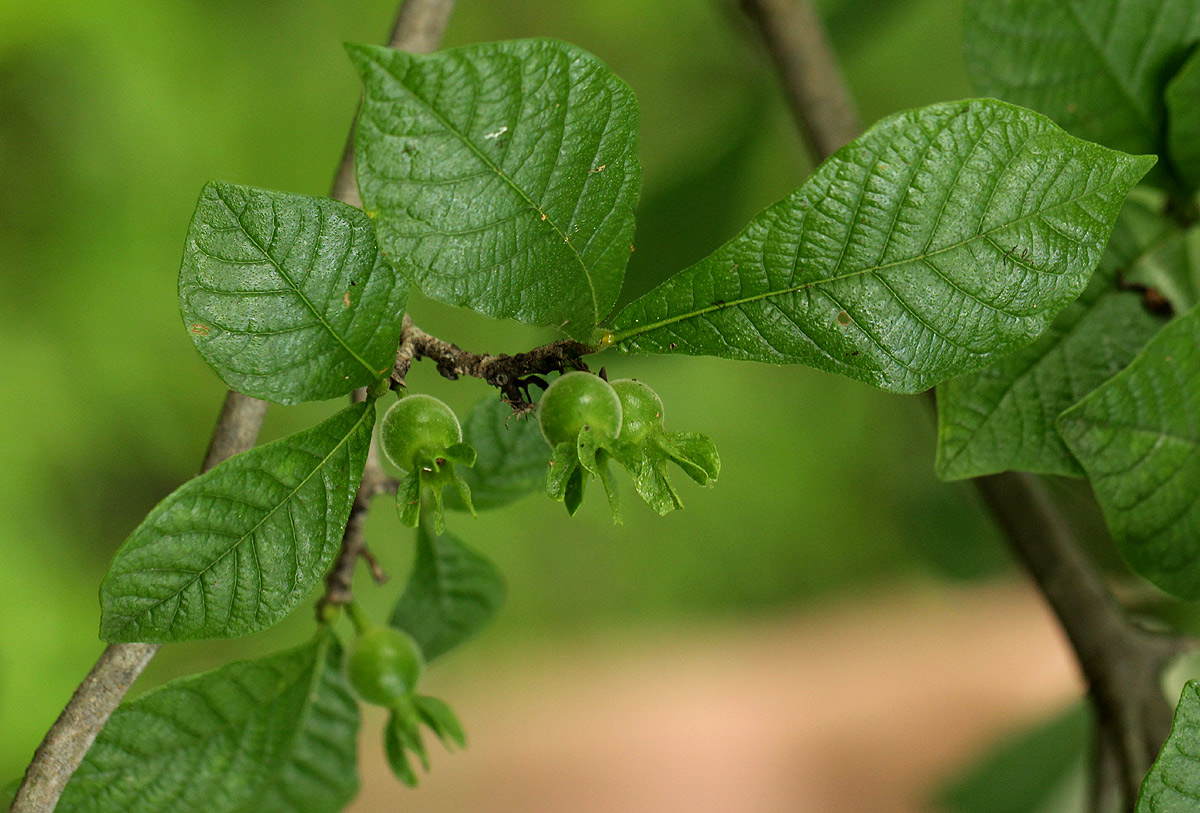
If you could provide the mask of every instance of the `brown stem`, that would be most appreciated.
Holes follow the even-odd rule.
[[[328,607],[345,605],[352,601],[352,585],[355,568],[360,557],[368,561],[377,584],[386,581],[386,576],[368,550],[364,535],[364,529],[372,499],[379,494],[396,492],[399,483],[385,473],[380,464],[378,443],[373,439],[370,446],[362,480],[354,500],[335,564],[326,577],[326,591],[316,606],[318,620],[325,620]],[[355,391],[351,399],[356,402],[365,400],[366,388]]]
[[[1163,669],[1176,657],[1196,647],[1194,640],[1152,633],[1133,622],[1078,543],[1068,522],[1036,476],[1012,472],[978,478],[972,481],[1009,544],[1043,594],[1066,632],[1088,686],[1098,725],[1092,802],[1094,810],[1133,809],[1139,786],[1169,731],[1172,710],[1159,685]],[[821,160],[859,134],[849,95],[815,13],[808,0],[741,0],[743,7],[761,31],[786,86],[793,110],[811,145],[814,159]]]
[[[819,163],[856,137],[861,130],[852,97],[847,88],[835,55],[827,39],[819,16],[809,0],[740,0],[743,10],[759,30],[788,96],[791,110],[807,142],[811,154]]]
[[[109,644],[36,750],[9,813],[48,813],[54,809],[66,785],[94,740],[133,683],[156,653],[159,645],[139,643]],[[230,391],[212,436],[202,468],[205,472],[228,457],[251,448],[255,443],[267,406],[263,401]],[[430,52],[436,48],[454,7],[454,0],[407,0],[399,10],[389,41],[390,46],[414,52]],[[353,205],[361,204],[354,181],[353,160],[353,137],[347,143],[330,193],[333,197]]]
[[[447,379],[456,380],[463,376],[479,378],[500,389],[510,403],[515,406],[528,403],[528,393],[523,391],[528,385],[528,378],[569,369],[588,370],[581,357],[597,352],[598,348],[570,339],[560,340],[517,355],[499,354],[495,355],[473,353],[429,334],[414,324],[406,314],[392,379],[402,386],[414,360],[425,358],[433,360],[439,373]]]

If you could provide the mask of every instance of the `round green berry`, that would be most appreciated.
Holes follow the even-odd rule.
[[[423,659],[418,645],[409,635],[392,627],[376,626],[369,628],[357,637],[350,650],[346,668],[350,684],[362,699],[373,704],[391,707],[409,696],[414,690],[420,678],[423,667]]]
[[[621,379],[610,383],[620,399],[622,410],[622,422],[618,440],[624,443],[640,443],[654,430],[662,428],[664,410],[662,402],[658,395],[647,385],[634,379]]]
[[[563,374],[551,384],[541,398],[538,408],[539,423],[544,437],[553,447],[565,442],[574,442],[585,425],[603,438],[615,439],[620,430],[622,413],[620,399],[611,385],[596,375],[579,371]]]
[[[453,411],[441,400],[425,394],[413,394],[400,399],[385,414],[381,422],[380,439],[381,448],[390,461],[402,469],[411,469],[419,467],[415,460],[418,456],[435,459],[442,456],[446,449],[462,440],[461,426]]]

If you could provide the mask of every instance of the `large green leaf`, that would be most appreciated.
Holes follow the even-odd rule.
[[[1165,99],[1167,119],[1167,146],[1171,165],[1189,190],[1200,188],[1200,48],[1193,48],[1191,54],[1180,71],[1172,79],[1165,90]]]
[[[101,588],[101,635],[105,640],[158,642],[234,637],[267,628],[289,613],[315,586],[338,551],[351,506],[365,463],[375,416],[374,402],[354,404],[317,426],[234,457],[180,487],[152,510],[119,550]]]
[[[450,533],[436,534],[425,521],[418,526],[416,559],[406,587],[392,613],[390,624],[405,631],[417,641],[426,660],[431,661],[473,636],[496,614],[505,599],[505,582],[494,564]]]
[[[1067,307],[1036,342],[981,371],[945,382],[937,390],[938,423],[937,474],[944,479],[953,480],[1011,470],[1082,477],[1083,471],[1063,443],[1054,423],[1062,412],[1127,365],[1163,324],[1145,308],[1138,293],[1119,288],[1118,281],[1170,231],[1170,223],[1158,214],[1132,202],[1124,209],[1091,283],[1078,300]]]
[[[1200,396],[1200,306],[1168,324],[1125,370],[1106,382],[1061,416],[1057,426],[1067,445],[1086,471],[1114,539],[1133,568],[1163,589],[1185,598],[1200,598]]]
[[[473,468],[462,468],[459,473],[469,487],[474,509],[481,510],[501,507],[529,494],[545,488],[551,448],[542,435],[537,420],[531,415],[515,415],[510,405],[492,396],[477,404],[463,424],[464,441],[476,450],[477,458]],[[453,492],[447,495],[447,504],[464,511],[467,507]]]
[[[711,255],[626,307],[616,318],[614,338],[625,351],[703,355],[777,363],[805,363],[897,392],[917,392],[955,375],[977,369],[1032,341],[1084,289],[1129,189],[1155,161],[1150,157],[1132,157],[1075,139],[1038,114],[989,99],[934,105],[888,118],[831,157],[794,193],[760,213],[741,234]]]
[[[1153,766],[1142,783],[1136,806],[1136,813],[1194,813],[1200,805],[1200,682],[1190,680],[1184,688],[1176,710],[1170,734]]]
[[[1075,135],[1133,153],[1163,153],[1165,118],[1162,90],[1185,56],[1186,48],[1200,36],[1200,6],[1193,0],[967,0],[965,34],[967,67],[979,92],[1036,109],[1049,116]]]
[[[349,46],[350,54],[363,78],[365,94],[356,134],[357,177],[364,206],[374,219],[383,253],[412,268],[420,290],[439,300],[530,323],[560,325],[570,335],[586,340],[616,302],[631,248],[641,169],[637,157],[638,110],[630,89],[595,58],[574,46],[551,40],[527,40],[474,45],[428,55],[416,55],[374,46]]]
[[[370,222],[360,210],[330,199],[260,190],[214,182],[204,188],[189,228],[179,282],[179,297],[184,320],[198,349],[226,384],[249,395],[285,404],[337,397],[378,380],[391,371],[409,286],[378,253]]]
[[[310,644],[259,660],[234,663],[208,673],[175,680],[118,708],[71,779],[56,810],[62,813],[159,813],[163,811],[204,811],[208,813],[322,813],[340,810],[357,792],[356,737],[359,724],[358,708],[341,672],[341,650],[328,632]]]

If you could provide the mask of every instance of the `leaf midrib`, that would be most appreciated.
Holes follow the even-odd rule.
[[[650,324],[614,333],[612,339],[613,344],[623,342],[649,332],[683,321],[699,317],[705,314],[797,292],[822,285],[869,274],[879,273],[895,267],[921,262],[962,247],[974,241],[987,238],[994,234],[1070,205],[1117,185],[1115,179],[1086,193],[1014,220],[1002,224],[930,253],[925,253],[883,264],[854,270],[850,272],[738,299],[714,304]]]
[[[240,231],[253,246],[266,258],[314,317],[349,355],[373,376],[378,375],[373,366],[369,364],[354,350],[322,315],[300,287],[293,279],[281,263],[275,259],[264,245],[252,235],[240,215],[224,197],[221,186],[214,186],[216,197],[238,224]],[[275,211],[275,202],[271,201],[272,210]],[[353,226],[349,240],[353,240]],[[318,234],[318,239],[324,235]]]
[[[207,565],[196,572],[176,590],[168,594],[136,614],[122,617],[127,621],[122,626],[126,627],[135,620],[144,617],[166,602],[176,597],[186,590],[227,556],[236,550],[257,532],[260,527],[284,506],[288,504],[304,486],[324,468],[338,451],[346,444],[359,428],[368,415],[372,414],[372,408],[367,408],[325,457],[321,459],[305,477],[283,498],[273,507],[250,529],[239,537]]]
[[[390,78],[434,117],[447,131],[451,133],[475,155],[485,167],[493,171],[504,183],[521,197],[554,231],[564,242],[578,262],[588,286],[592,303],[593,321],[600,317],[596,288],[588,268],[582,256],[567,234],[544,210],[469,138],[455,127],[430,103],[405,84],[385,65],[376,61],[387,73]]]

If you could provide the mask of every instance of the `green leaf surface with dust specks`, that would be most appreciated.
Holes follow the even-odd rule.
[[[184,321],[199,351],[227,385],[251,396],[285,404],[339,397],[388,375],[394,360],[409,283],[379,256],[370,222],[361,211],[331,199],[268,191],[214,182],[204,188],[187,235],[179,282],[179,298]]]
[[[363,79],[365,94],[356,134],[357,178],[364,206],[373,218],[383,253],[411,271],[420,290],[437,300],[472,308],[490,316],[558,326],[577,339],[588,340],[596,324],[610,313],[620,289],[633,243],[634,210],[641,182],[637,146],[638,111],[632,92],[599,61],[577,47],[552,40],[520,40],[467,46],[423,56],[374,46],[349,45],[349,53]]]
[[[1171,731],[1156,760],[1142,783],[1136,806],[1136,813],[1194,813],[1200,806],[1200,682],[1190,680],[1184,687],[1174,717]]]
[[[1200,598],[1200,353],[1200,306],[1169,322],[1128,367],[1092,392],[1060,417],[1057,428],[1086,472],[1114,540],[1131,567],[1161,588],[1186,599]]]
[[[1074,135],[1132,153],[1163,153],[1165,123],[1164,88],[1187,54],[1188,47],[1200,37],[1200,5],[1193,0],[967,0],[965,23],[966,64],[978,92],[1032,108],[1050,117]]]
[[[258,660],[233,663],[208,673],[177,679],[117,709],[71,779],[56,810],[60,813],[155,813],[168,810],[213,813],[331,813],[340,809],[356,794],[358,707],[342,673],[342,651],[331,634],[325,633],[312,643]]]
[[[900,113],[885,120],[832,156],[795,192],[757,215],[745,230],[713,254],[627,306],[615,319],[614,339],[624,351],[702,355],[776,363],[804,363],[897,392],[915,392],[989,364],[1033,341],[1085,288],[1129,190],[1154,163],[1155,158],[1130,156],[1073,138],[1040,114],[994,100],[967,100]]]
[[[1138,292],[1120,289],[1118,281],[1168,235],[1178,231],[1159,214],[1132,202],[1126,205],[1091,283],[1078,300],[1067,307],[1036,342],[1000,360],[997,364],[939,385],[937,392],[938,436],[936,471],[942,479],[953,480],[1012,470],[1082,477],[1083,471],[1058,434],[1055,423],[1062,412],[1127,365],[1158,330],[1164,321],[1147,310]]]
[[[406,632],[417,641],[426,660],[430,662],[475,635],[498,611],[505,599],[506,590],[503,578],[492,562],[450,533],[434,533],[427,521],[418,526],[415,564],[403,593],[395,606],[389,624]]]
[[[276,623],[304,599],[321,578],[338,551],[355,492],[362,476],[374,421],[374,402],[354,404],[313,428],[242,453],[184,484],[154,508],[118,551],[101,587],[101,636],[108,641],[161,642],[234,637],[262,630]]]

